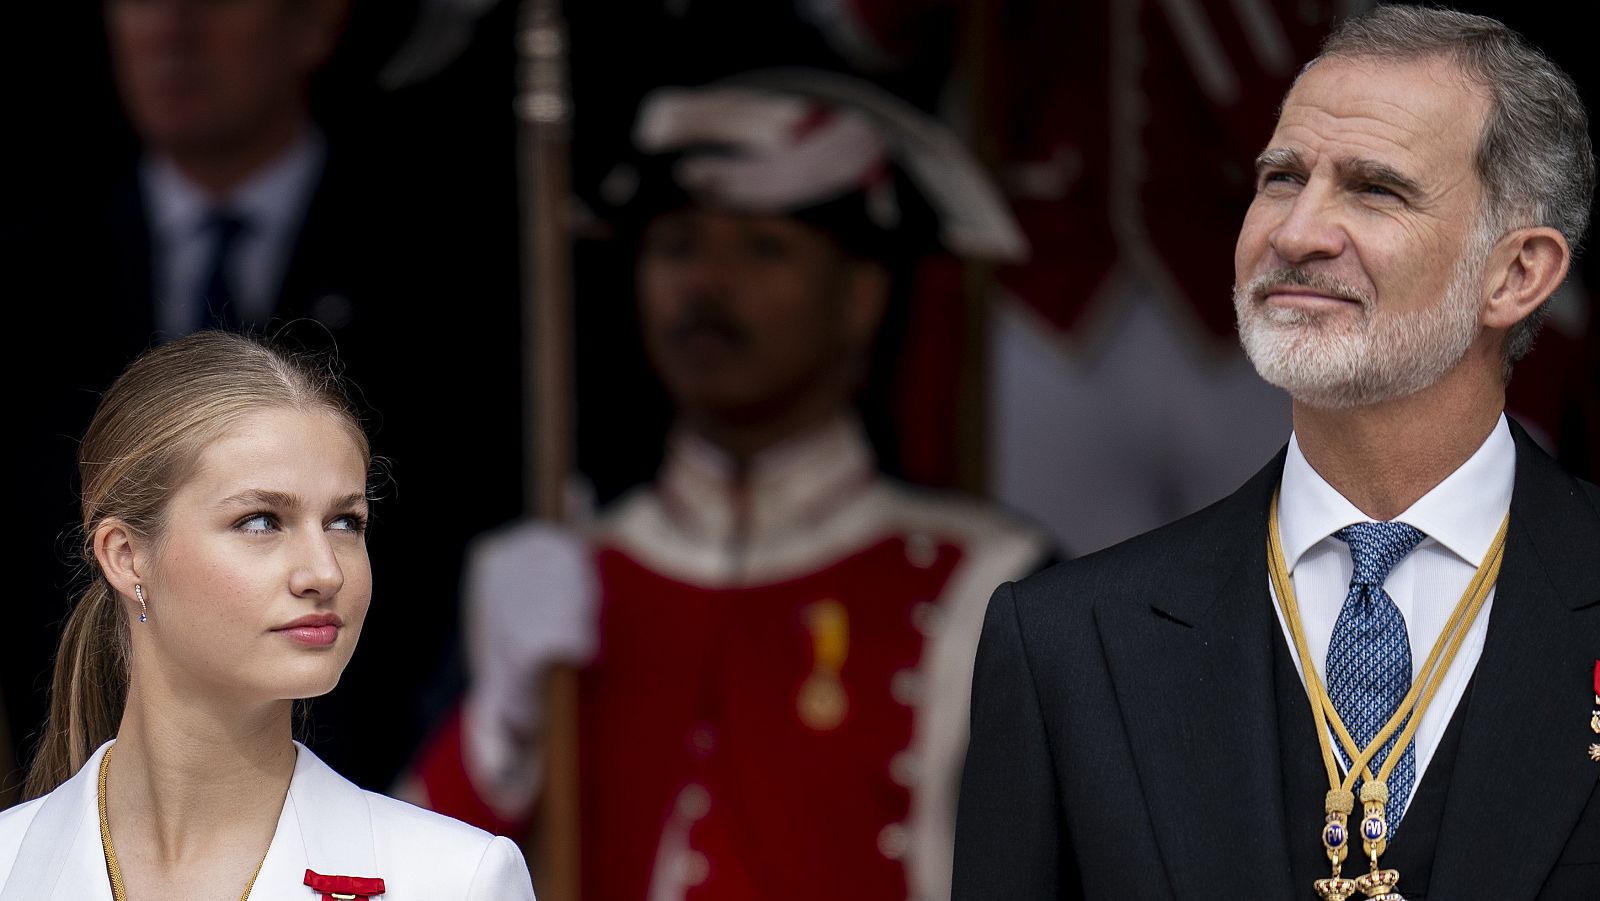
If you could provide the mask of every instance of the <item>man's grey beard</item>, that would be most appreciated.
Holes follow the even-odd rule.
[[[1292,266],[1256,278],[1233,291],[1241,345],[1263,380],[1286,390],[1297,401],[1313,407],[1343,409],[1375,404],[1412,394],[1435,383],[1461,360],[1479,332],[1479,291],[1489,250],[1475,228],[1463,249],[1441,303],[1416,311],[1378,311],[1370,294],[1316,272]],[[1360,317],[1266,307],[1260,291],[1273,284],[1300,285],[1360,303]]]

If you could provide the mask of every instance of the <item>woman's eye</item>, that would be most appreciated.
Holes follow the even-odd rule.
[[[367,524],[365,517],[353,513],[335,518],[330,524],[329,528],[333,530],[361,533],[366,532]]]
[[[274,531],[276,523],[271,514],[259,513],[248,517],[240,521],[236,526],[240,531],[262,533]]]

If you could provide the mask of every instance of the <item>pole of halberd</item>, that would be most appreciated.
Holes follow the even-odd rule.
[[[527,511],[547,521],[565,522],[568,481],[575,468],[574,435],[572,248],[570,237],[570,94],[568,90],[567,35],[558,0],[521,0],[516,37],[518,56],[518,175],[522,237],[521,258],[523,291],[524,447],[532,465],[525,502]],[[566,666],[546,675],[542,753],[543,784],[536,832],[524,841],[541,901],[579,901],[579,821],[576,675]]]

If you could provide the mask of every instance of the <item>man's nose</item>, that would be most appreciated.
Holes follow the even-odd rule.
[[[704,247],[686,261],[684,276],[691,293],[718,296],[726,292],[734,277],[734,261],[726,249],[715,247]]]
[[[1336,199],[1329,191],[1308,184],[1285,209],[1283,217],[1269,233],[1269,242],[1276,255],[1285,263],[1296,264],[1319,259],[1336,258],[1345,251],[1348,238]]]

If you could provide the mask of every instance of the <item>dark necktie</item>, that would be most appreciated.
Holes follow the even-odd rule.
[[[1349,590],[1333,630],[1326,661],[1326,688],[1336,710],[1357,744],[1364,749],[1389,720],[1412,685],[1412,656],[1404,617],[1382,586],[1393,568],[1426,537],[1415,527],[1396,522],[1365,522],[1341,529],[1333,535],[1348,544],[1354,565]],[[1415,742],[1407,744],[1388,781],[1389,795],[1385,816],[1392,836],[1416,779]],[[1402,725],[1368,764],[1375,776],[1394,749]],[[1351,758],[1339,748],[1348,768]]]
[[[202,274],[197,295],[191,307],[195,314],[194,329],[214,328],[239,331],[242,322],[230,276],[231,260],[239,238],[247,229],[247,221],[234,214],[218,209],[208,214],[202,226],[210,241],[209,253]]]

